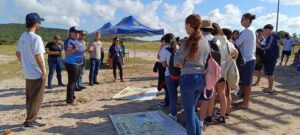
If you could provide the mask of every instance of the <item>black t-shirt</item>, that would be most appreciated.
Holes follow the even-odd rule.
[[[48,48],[50,50],[48,51],[57,52],[55,51],[62,52],[63,51],[63,47],[62,44],[58,43],[59,44],[56,44],[52,41],[47,43],[45,48]],[[50,55],[50,54],[47,56],[52,57],[59,57],[62,55]]]

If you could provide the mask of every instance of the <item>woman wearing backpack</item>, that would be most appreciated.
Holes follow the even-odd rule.
[[[202,38],[202,34],[200,30],[201,22],[201,16],[197,14],[192,14],[187,17],[185,21],[185,27],[186,31],[189,36],[187,40],[185,45],[181,45],[180,49],[175,53],[174,62],[174,66],[181,68],[180,85],[180,91],[184,110],[185,122],[188,135],[200,135],[202,132],[202,122],[200,122],[197,115],[195,111],[195,107],[199,97],[203,90],[205,85],[205,78],[204,73],[205,65],[209,52],[209,48],[208,41]]]
[[[221,66],[221,78],[216,85],[216,92],[218,97],[220,101],[220,117],[216,119],[218,121],[216,122],[225,123],[225,116],[228,117],[229,117],[229,113],[226,113],[229,96],[230,92],[229,89],[226,89],[226,81],[224,77],[225,77],[225,73],[224,73],[226,65],[226,61],[232,58],[231,56],[237,56],[237,51],[232,43],[229,43],[229,42],[223,32],[219,25],[217,23],[213,23],[212,25],[214,29],[213,33],[212,33],[216,39],[220,41],[220,46],[221,62],[220,60]],[[213,103],[210,103],[208,108],[208,112],[213,112],[213,110],[215,106],[215,99],[213,99],[217,96],[214,96],[212,100],[209,101]],[[211,117],[207,117],[207,119],[211,119]]]
[[[161,50],[160,61],[165,69],[166,67],[165,75],[165,79],[168,90],[169,99],[170,107],[170,117],[176,121],[177,121],[177,106],[176,108],[177,102],[177,89],[179,85],[180,71],[180,69],[175,67],[174,66],[174,55],[177,49],[177,45],[175,37],[172,33],[167,33],[163,38],[163,43],[165,44],[166,48],[164,48]]]

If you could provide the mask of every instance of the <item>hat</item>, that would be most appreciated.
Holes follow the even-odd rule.
[[[42,18],[36,13],[30,13],[26,15],[26,23],[34,23],[44,21],[44,18]]]
[[[204,29],[212,29],[213,30],[214,29],[212,25],[212,21],[210,20],[203,20],[201,24],[201,27],[199,28]]]
[[[69,31],[69,32],[73,33],[72,32],[78,33],[82,31],[78,28],[79,27],[74,26],[70,28]]]

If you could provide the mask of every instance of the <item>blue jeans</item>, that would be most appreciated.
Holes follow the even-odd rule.
[[[182,75],[180,81],[180,87],[181,97],[182,99],[185,117],[185,120],[187,132],[188,135],[201,135],[202,131],[201,127],[200,126],[200,122],[198,117],[195,111],[195,107],[199,97],[203,90],[205,85],[205,78],[204,74],[190,74],[188,75]]]
[[[90,67],[89,80],[89,84],[95,84],[93,83],[97,81],[98,70],[99,72],[100,61],[99,59],[91,58],[90,61]]]
[[[179,85],[179,81],[172,80],[170,76],[166,76],[165,79],[168,90],[169,101],[170,105],[170,111],[173,116],[176,116],[177,114],[177,106],[176,108],[177,102],[177,89]]]
[[[78,88],[83,87],[82,78],[82,77],[84,73],[85,65],[85,60],[82,65],[79,66],[79,74],[78,81],[76,83],[76,88]]]
[[[58,79],[58,84],[62,84],[61,74],[62,68],[62,58],[60,57],[49,57],[48,60],[49,69],[48,80],[48,87],[51,87],[52,85],[52,81],[54,72],[56,69],[57,81]]]

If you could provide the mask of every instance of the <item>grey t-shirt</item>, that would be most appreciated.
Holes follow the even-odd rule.
[[[174,57],[174,64],[183,64],[183,68],[181,70],[181,75],[191,74],[204,73],[206,60],[209,54],[209,45],[208,41],[202,38],[199,42],[199,56],[197,60],[189,60],[188,57],[188,51],[185,51],[190,49],[186,48],[188,46],[182,45],[176,53]]]
[[[102,42],[100,41],[95,41],[91,43],[90,46],[92,50],[90,53],[90,58],[101,59],[101,54]]]

